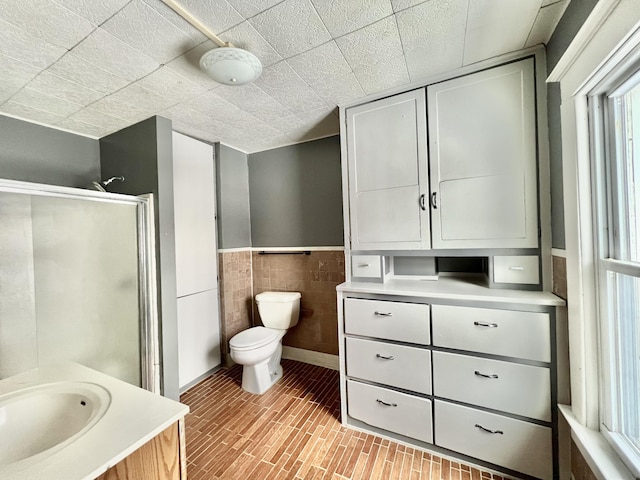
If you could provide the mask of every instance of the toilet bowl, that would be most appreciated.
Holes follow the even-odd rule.
[[[256,301],[263,326],[252,327],[237,334],[229,340],[230,355],[234,362],[243,365],[242,388],[250,393],[261,394],[265,392],[282,377],[282,368],[280,364],[282,352],[282,339],[289,328],[298,324],[300,300],[301,296],[299,292],[264,292],[256,295]]]

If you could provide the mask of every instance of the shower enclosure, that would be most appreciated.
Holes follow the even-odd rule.
[[[38,366],[68,360],[77,362],[138,386],[159,392],[159,363],[153,222],[153,200],[151,196],[137,197],[46,185],[0,180],[0,379]]]

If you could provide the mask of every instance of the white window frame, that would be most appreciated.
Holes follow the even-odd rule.
[[[618,347],[616,341],[616,325],[610,318],[609,273],[617,273],[640,278],[640,264],[619,260],[618,244],[613,237],[612,221],[619,216],[614,199],[617,195],[615,179],[621,174],[619,147],[616,141],[614,102],[640,83],[640,44],[618,63],[609,66],[607,73],[588,94],[589,135],[591,159],[593,230],[594,255],[598,312],[600,384],[599,397],[600,413],[600,431],[636,478],[640,478],[640,453],[620,431],[618,410],[620,386],[620,375],[617,367]]]

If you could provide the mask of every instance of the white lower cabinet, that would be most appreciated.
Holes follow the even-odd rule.
[[[380,387],[349,380],[347,384],[348,408],[348,414],[352,417],[373,426],[377,427],[428,443],[433,443],[432,408],[431,400]]]
[[[516,471],[546,480],[553,478],[552,435],[551,428],[464,406],[435,400],[435,441],[436,445]]]
[[[563,304],[558,298],[544,292],[523,292],[520,298],[514,291],[506,294],[472,290],[467,283],[463,285],[466,296],[452,301],[454,296],[436,283],[432,284],[434,293],[429,296],[423,283],[416,286],[416,296],[410,296],[409,283],[401,283],[395,296],[387,286],[367,286],[369,293],[357,282],[355,292],[338,289],[340,328],[343,424],[367,430],[369,425],[377,435],[388,431],[390,437],[425,448],[425,443],[436,445],[431,448],[446,455],[460,454],[477,460],[480,464],[515,475],[548,480],[559,478],[558,461],[554,448],[557,425],[554,401],[556,392],[553,360],[555,323],[554,307]]]

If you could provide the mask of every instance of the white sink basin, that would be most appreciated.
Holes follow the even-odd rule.
[[[110,405],[111,397],[107,390],[96,384],[85,382],[57,382],[24,389],[0,396],[0,465],[6,465],[28,460],[35,461],[47,456],[74,441],[88,431],[104,414]]]

